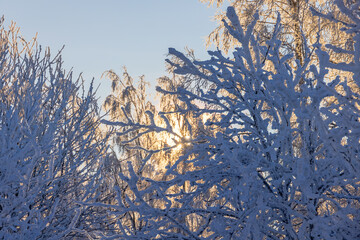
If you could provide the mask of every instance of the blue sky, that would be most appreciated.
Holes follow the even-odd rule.
[[[217,9],[210,8],[196,0],[86,0],[64,0],[60,1],[50,0],[0,0],[0,14],[4,15],[6,20],[5,25],[9,25],[10,21],[15,21],[21,29],[21,33],[26,39],[30,39],[38,32],[38,42],[43,46],[49,46],[54,54],[64,45],[63,57],[65,69],[73,67],[76,74],[82,73],[88,82],[94,76],[96,84],[101,84],[98,94],[103,98],[110,92],[110,83],[105,79],[99,79],[104,70],[112,69],[121,74],[123,65],[127,67],[129,73],[134,77],[145,75],[146,81],[151,82],[151,87],[155,88],[156,78],[165,74],[165,66],[164,62],[169,47],[174,47],[182,52],[186,46],[195,50],[196,56],[202,59],[206,57],[205,38],[217,25],[212,19]]]

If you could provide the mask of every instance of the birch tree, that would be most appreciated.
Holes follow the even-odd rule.
[[[167,166],[173,164],[188,146],[182,143],[180,139],[189,139],[191,134],[199,134],[195,132],[189,132],[189,125],[199,126],[192,129],[203,129],[195,121],[190,112],[184,115],[176,112],[180,105],[184,105],[176,96],[168,95],[162,95],[158,107],[147,100],[147,84],[142,76],[137,83],[125,70],[122,77],[111,71],[106,72],[106,76],[112,81],[112,93],[105,99],[104,108],[109,112],[109,120],[102,120],[108,125],[116,127],[118,132],[113,138],[113,158],[106,167],[110,172],[106,178],[110,186],[105,208],[112,209],[111,214],[113,222],[106,222],[114,226],[112,231],[105,231],[105,236],[120,237],[142,236],[148,225],[148,221],[142,212],[136,211],[132,208],[136,202],[136,193],[129,187],[129,182],[135,182],[140,189],[147,189],[149,185],[143,178],[151,179],[157,181],[169,178],[164,175]],[[174,90],[179,86],[186,86],[186,81],[181,77],[174,75],[170,77],[163,77],[158,79],[160,85],[166,90]],[[162,200],[155,197],[153,192],[149,191],[146,195],[146,202],[154,208],[161,208],[165,204]],[[176,191],[188,187],[184,184],[170,191]],[[153,129],[146,128],[153,124],[158,126]],[[123,124],[123,122],[132,122],[134,125]],[[181,166],[184,172],[187,166]],[[169,68],[170,73],[174,70]]]
[[[238,44],[237,40],[228,31],[221,20],[225,18],[225,12],[220,10],[225,5],[233,6],[240,18],[240,24],[244,27],[251,23],[255,13],[259,12],[260,17],[256,24],[254,31],[263,41],[267,41],[271,37],[271,33],[276,21],[278,14],[281,14],[282,31],[279,35],[279,39],[283,42],[282,46],[283,51],[295,53],[294,57],[299,60],[302,66],[305,57],[304,44],[313,45],[317,40],[317,33],[321,36],[320,40],[323,44],[334,43],[340,44],[344,47],[350,45],[346,36],[340,29],[342,24],[328,21],[327,19],[319,18],[311,13],[310,9],[313,8],[323,12],[332,12],[340,18],[344,17],[336,8],[333,0],[327,1],[318,1],[310,0],[306,1],[298,0],[257,0],[253,1],[233,0],[227,2],[222,0],[199,0],[211,6],[215,6],[219,9],[214,18],[219,22],[219,26],[209,35],[207,42],[208,45],[214,44],[222,49],[226,51]],[[340,57],[347,57],[328,49],[331,56],[332,54],[335,62]]]

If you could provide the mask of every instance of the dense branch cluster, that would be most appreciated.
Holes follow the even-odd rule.
[[[82,202],[94,200],[97,188],[101,178],[99,168],[102,164],[107,146],[106,137],[102,137],[97,129],[99,125],[95,96],[92,88],[87,92],[81,90],[82,85],[77,81],[73,81],[70,73],[66,75],[62,67],[62,61],[60,55],[51,58],[49,50],[42,52],[36,45],[36,41],[26,42],[18,35],[18,29],[13,24],[10,29],[6,30],[2,27],[0,31],[0,179],[0,239],[57,239],[75,234],[74,229],[78,226],[81,232],[91,228],[93,219],[89,210],[82,206]],[[80,219],[83,224],[77,225]]]
[[[353,22],[343,22],[347,35],[355,41],[353,52],[334,45],[321,46],[319,33],[317,42],[310,46],[303,42],[303,59],[299,59],[296,50],[285,53],[279,36],[283,30],[279,15],[268,40],[264,42],[253,32],[260,17],[257,13],[244,30],[234,8],[229,8],[224,26],[239,44],[231,57],[224,56],[221,51],[209,51],[211,60],[195,61],[174,49],[169,49],[169,54],[176,57],[177,61],[168,60],[174,69],[175,74],[183,75],[185,79],[191,76],[206,82],[206,87],[197,91],[181,86],[171,90],[158,87],[158,91],[166,95],[175,96],[184,104],[176,106],[175,112],[182,114],[192,114],[195,119],[206,119],[203,132],[179,139],[179,144],[187,146],[174,163],[169,164],[164,179],[155,181],[131,170],[129,176],[123,178],[133,193],[132,197],[127,199],[127,211],[136,212],[142,227],[135,230],[129,226],[118,233],[119,237],[137,236],[141,238],[229,239],[355,239],[359,237],[359,169],[360,165],[358,153],[359,135],[356,130],[359,126],[359,97],[357,91],[359,62],[358,49],[359,4],[345,5],[340,1],[336,1],[339,10]],[[150,114],[150,124],[140,126],[145,131],[165,131],[172,133],[172,126],[161,127]],[[347,55],[351,63],[331,62],[328,49]],[[118,126],[122,129],[138,129],[139,125],[125,119]],[[330,14],[320,13],[313,9],[313,14],[337,23],[341,21]],[[351,74],[333,78],[328,72],[334,69]],[[187,125],[187,132],[196,132],[197,125]],[[130,170],[133,163],[129,162]]]

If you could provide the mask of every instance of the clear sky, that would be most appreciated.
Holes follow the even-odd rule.
[[[21,29],[21,33],[26,39],[30,39],[38,32],[38,42],[43,46],[49,46],[54,54],[64,45],[63,57],[64,65],[67,70],[73,67],[76,74],[83,72],[83,76],[89,81],[94,76],[96,84],[101,84],[98,94],[102,98],[110,92],[110,84],[108,80],[99,78],[105,70],[112,69],[121,74],[123,65],[127,67],[129,73],[134,77],[145,75],[146,81],[150,82],[153,89],[156,84],[156,79],[165,74],[165,66],[164,62],[169,47],[174,47],[182,52],[186,46],[195,50],[196,56],[202,59],[206,57],[205,38],[217,25],[212,19],[217,9],[210,8],[196,0],[81,0],[0,0],[0,14],[4,15],[6,20],[5,25],[9,25],[10,21],[15,21]]]

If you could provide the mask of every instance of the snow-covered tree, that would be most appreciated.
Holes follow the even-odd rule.
[[[148,84],[144,81],[144,77],[140,77],[138,85],[125,69],[122,78],[111,70],[105,73],[112,82],[112,92],[105,100],[104,107],[109,113],[108,117],[109,121],[102,121],[108,124],[119,126],[119,132],[113,137],[113,152],[112,157],[106,164],[108,192],[104,206],[113,210],[108,212],[110,217],[106,224],[113,226],[103,232],[106,236],[128,237],[141,234],[147,224],[141,212],[131,210],[136,198],[135,194],[129,186],[128,180],[132,173],[141,178],[148,178],[154,180],[162,180],[167,178],[164,174],[166,165],[174,163],[177,158],[187,146],[181,144],[180,139],[187,138],[192,134],[188,130],[188,124],[199,125],[192,121],[191,113],[183,115],[174,112],[178,105],[184,105],[176,96],[168,95],[162,95],[159,104],[160,112],[156,109],[155,105],[148,100],[146,89]],[[181,76],[173,75],[173,78],[163,77],[158,80],[160,85],[166,90],[175,90],[179,84],[186,85]],[[155,201],[150,192],[145,199],[152,207],[162,207],[164,203]],[[149,184],[141,180],[137,182],[139,189],[145,189]],[[157,129],[145,129],[153,123],[157,125]],[[128,121],[136,125],[120,124]],[[114,205],[122,206],[114,209]],[[180,188],[187,188],[183,184]],[[170,72],[174,69],[170,67]],[[168,126],[172,128],[170,132]],[[181,167],[185,169],[186,165]]]
[[[100,135],[98,110],[92,86],[88,92],[84,91],[81,79],[73,81],[71,72],[65,73],[62,67],[62,61],[60,53],[51,58],[49,50],[43,51],[37,45],[36,40],[26,42],[19,34],[19,29],[13,24],[8,31],[1,25],[0,34],[0,215],[0,239],[58,239],[67,237],[84,236],[88,230],[97,229],[96,216],[91,207],[86,207],[82,202],[95,201],[97,185],[101,179],[100,170],[106,149],[106,138]]]
[[[223,50],[227,51],[238,44],[236,38],[232,37],[221,20],[225,17],[226,11],[220,11],[227,5],[233,6],[240,19],[241,26],[245,27],[252,22],[253,16],[256,12],[259,12],[260,17],[253,31],[259,36],[259,40],[266,41],[271,37],[272,29],[276,22],[277,15],[281,13],[281,18],[282,30],[279,34],[279,39],[283,42],[282,46],[283,51],[295,53],[295,57],[303,64],[305,56],[304,46],[305,40],[309,46],[318,41],[316,32],[320,31],[320,41],[323,43],[336,43],[343,46],[348,45],[346,35],[340,29],[342,24],[330,22],[326,19],[320,19],[312,14],[310,9],[313,8],[323,12],[333,12],[339,19],[344,17],[336,7],[333,0],[238,0],[231,0],[227,1],[221,0],[199,0],[211,6],[215,6],[219,9],[214,18],[219,22],[219,26],[210,33],[207,42],[208,45],[214,44]],[[328,50],[335,61],[340,57],[345,57],[344,55]],[[346,2],[351,3],[352,0]]]
[[[211,58],[205,61],[194,61],[174,49],[170,49],[170,54],[178,58],[177,62],[169,61],[175,68],[175,74],[190,75],[207,82],[206,87],[196,92],[180,87],[175,90],[157,88],[162,93],[176,96],[184,103],[175,110],[180,114],[192,113],[194,117],[205,121],[210,134],[200,134],[177,138],[177,143],[186,146],[181,156],[168,167],[165,180],[156,180],[137,174],[129,161],[129,174],[125,176],[120,174],[133,194],[133,199],[125,199],[128,205],[120,204],[112,207],[123,213],[130,212],[137,213],[145,224],[134,236],[128,226],[123,226],[123,231],[118,237],[134,237],[145,239],[313,239],[356,239],[360,237],[359,171],[360,167],[359,151],[360,129],[359,94],[355,90],[359,87],[360,51],[360,27],[359,3],[344,4],[341,0],[335,0],[337,7],[348,19],[344,30],[354,42],[352,51],[331,45],[325,46],[334,51],[349,55],[350,62],[334,63],[319,41],[310,47],[305,40],[303,62],[296,58],[296,51],[285,54],[281,49],[283,42],[278,39],[282,27],[279,15],[268,41],[264,42],[253,32],[259,17],[258,13],[244,30],[233,7],[228,8],[224,27],[240,44],[231,57],[226,56],[220,51],[209,51]],[[152,115],[148,114],[150,124],[137,124],[128,119],[118,122],[106,122],[133,131],[154,131],[177,135],[169,121],[163,126],[155,122]],[[340,81],[340,76],[333,79],[327,73],[333,69],[350,72],[350,78]],[[342,21],[330,14],[317,14],[335,23]],[[192,132],[192,125],[188,124],[188,131]],[[317,58],[316,65],[312,62],[312,58]]]

